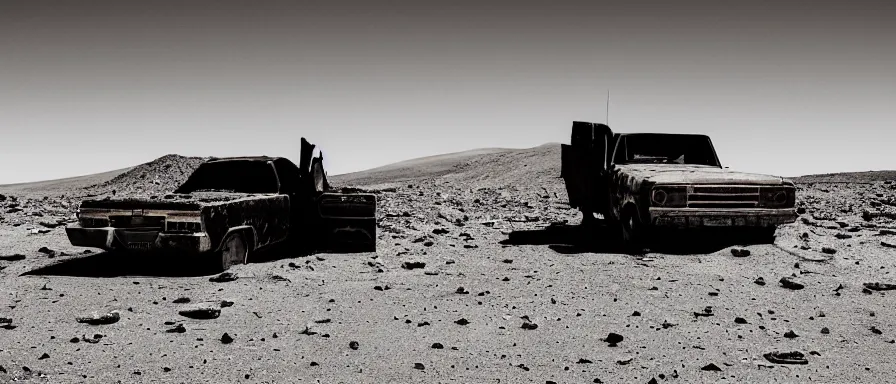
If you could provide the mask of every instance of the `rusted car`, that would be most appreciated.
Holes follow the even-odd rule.
[[[283,157],[241,157],[212,159],[200,165],[181,186],[172,193],[158,198],[121,197],[83,200],[78,209],[78,222],[65,228],[72,245],[113,250],[164,250],[207,255],[215,269],[224,270],[235,264],[245,263],[253,252],[282,243],[307,251],[319,250],[335,243],[348,243],[358,250],[374,251],[376,240],[376,196],[371,194],[334,192],[327,181],[322,154],[303,138],[299,166]]]
[[[582,211],[584,224],[594,223],[597,214],[617,229],[623,245],[630,251],[642,251],[651,234],[661,229],[684,228],[734,228],[742,232],[751,231],[756,238],[773,240],[776,226],[796,221],[794,182],[780,177],[731,171],[721,165],[710,138],[706,135],[654,133],[614,133],[606,124],[573,122],[571,143],[561,145],[561,176],[565,182],[571,206]]]

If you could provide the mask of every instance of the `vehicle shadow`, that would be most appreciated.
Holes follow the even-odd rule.
[[[74,258],[38,268],[24,273],[20,276],[57,276],[107,278],[112,277],[199,277],[215,275],[221,272],[213,267],[210,255],[202,254],[182,254],[160,251],[141,252],[107,251],[87,256]],[[281,260],[301,258],[323,253],[351,253],[370,252],[370,247],[346,245],[320,250],[310,250],[285,244],[273,246],[255,253],[250,253],[248,264],[277,262]]]
[[[74,258],[25,272],[20,276],[56,276],[105,278],[116,277],[191,277],[208,276],[216,273],[209,263],[203,262],[202,255],[183,255],[160,252],[141,252],[109,251],[82,257]]]
[[[563,254],[600,253],[625,253],[620,240],[619,229],[600,224],[590,227],[575,225],[556,225],[536,230],[524,230],[511,232],[507,239],[500,241],[501,245],[546,245],[554,251]],[[706,229],[698,230],[690,229],[688,230],[672,230],[650,234],[651,242],[646,245],[649,252],[679,255],[711,254],[733,246],[773,243],[773,238],[749,231],[732,229]]]

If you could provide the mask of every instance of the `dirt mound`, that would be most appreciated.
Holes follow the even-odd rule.
[[[139,165],[128,171],[121,174],[106,182],[87,188],[95,193],[135,196],[161,195],[169,193],[181,185],[200,164],[207,160],[207,158],[191,157],[170,154],[147,163]]]
[[[888,181],[896,181],[896,171],[870,171],[866,172],[836,173],[809,175],[792,178],[794,182],[802,184],[817,183],[870,183]]]

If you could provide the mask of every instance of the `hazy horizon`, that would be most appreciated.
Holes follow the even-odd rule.
[[[7,1],[0,4],[0,163],[0,184],[40,181],[100,173],[134,166],[170,153],[191,156],[273,155],[296,159],[301,135],[323,147],[331,174],[342,174],[427,156],[484,148],[529,148],[552,142],[568,142],[572,120],[604,122],[607,90],[611,92],[609,123],[614,130],[709,134],[723,163],[732,169],[789,176],[839,172],[896,169],[896,72],[891,68],[896,59],[896,5],[878,1],[804,3],[760,1],[738,4],[707,1],[663,2],[387,2],[346,1],[318,3],[275,1],[243,2],[86,2]]]

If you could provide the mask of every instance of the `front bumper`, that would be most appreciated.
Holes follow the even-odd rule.
[[[795,209],[763,209],[759,208],[741,209],[715,209],[693,208],[667,208],[651,207],[649,211],[651,224],[658,227],[692,228],[703,227],[770,227],[795,222],[798,216]]]
[[[158,249],[187,251],[200,253],[211,250],[209,238],[205,233],[168,233],[156,230],[124,229],[108,227],[104,228],[85,228],[77,224],[66,226],[66,233],[72,245],[77,246],[97,248],[108,250],[118,249],[141,250],[154,250]]]

